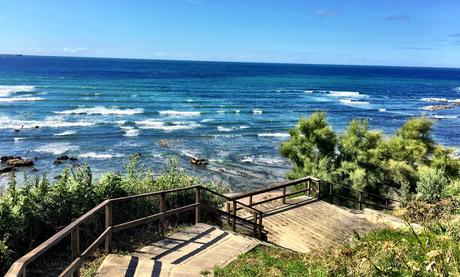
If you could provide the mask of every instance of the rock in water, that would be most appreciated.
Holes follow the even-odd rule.
[[[22,159],[22,157],[18,156],[3,156],[1,157],[0,158],[1,162],[7,162],[8,160],[15,159]]]
[[[34,162],[32,160],[19,158],[13,158],[15,159],[10,159],[6,161],[6,165],[8,166],[15,167],[20,167],[33,166],[34,164]]]
[[[14,171],[14,167],[6,167],[2,169],[0,169],[0,174],[6,173]]]
[[[197,158],[193,157],[190,161],[191,164],[203,166],[208,164],[208,161],[206,159],[202,158]]]
[[[57,157],[56,160],[59,161],[69,160],[70,159],[69,156],[65,155],[64,155]]]
[[[70,157],[69,160],[72,161],[76,161],[79,159],[76,157]]]

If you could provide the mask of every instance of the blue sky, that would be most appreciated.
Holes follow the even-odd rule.
[[[380,1],[360,0],[158,0],[0,0],[0,53],[18,53],[38,55],[80,56],[199,60],[272,62],[336,64],[363,64],[460,67],[460,0],[384,0]]]

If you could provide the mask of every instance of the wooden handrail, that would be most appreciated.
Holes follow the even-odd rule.
[[[257,190],[245,193],[230,197],[233,200],[237,200],[264,193],[272,191],[281,189],[285,187],[288,187],[296,185],[302,183],[306,181],[315,179],[320,180],[309,176],[306,177],[302,178],[288,182],[270,187]]]

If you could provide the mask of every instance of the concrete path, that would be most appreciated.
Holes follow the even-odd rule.
[[[241,254],[247,252],[260,243],[258,240],[223,230],[217,227],[204,224],[198,224],[182,231],[169,235],[164,239],[153,244],[139,249],[127,256],[110,255],[104,260],[99,269],[96,276],[124,277],[135,276],[200,276],[207,271],[212,272],[213,267],[226,265],[235,259]]]

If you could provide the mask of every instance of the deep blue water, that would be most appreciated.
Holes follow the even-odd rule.
[[[327,111],[330,121],[336,130],[342,131],[351,118],[368,118],[371,126],[390,134],[411,116],[425,115],[434,119],[434,137],[437,142],[456,147],[460,146],[460,107],[439,111],[426,110],[426,106],[451,104],[460,98],[460,69],[357,66],[308,65],[164,61],[114,59],[38,57],[0,57],[0,155],[15,155],[38,158],[35,166],[40,172],[47,171],[52,178],[67,164],[53,165],[54,158],[63,154],[79,157],[79,163],[86,159],[97,174],[106,171],[121,170],[128,154],[142,153],[144,164],[160,172],[170,156],[179,156],[182,164],[190,171],[207,179],[230,184],[235,189],[244,190],[281,180],[291,165],[279,155],[279,143],[286,139],[288,129],[294,126],[301,115],[307,115],[318,109]],[[189,159],[192,155],[210,159],[210,165],[205,169],[189,166]],[[168,139],[160,146],[159,139]]]

